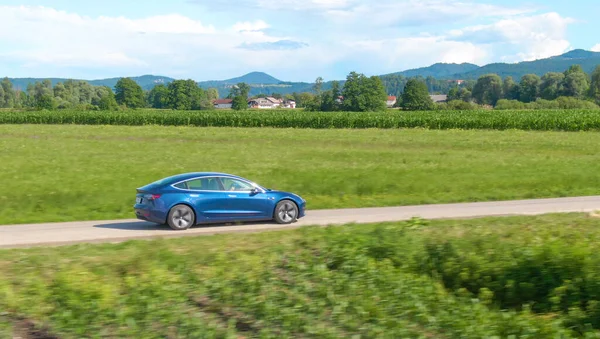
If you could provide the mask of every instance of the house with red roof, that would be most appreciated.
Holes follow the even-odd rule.
[[[214,100],[213,103],[214,107],[218,109],[231,109],[233,100],[231,99],[216,99],[218,100]]]
[[[397,100],[397,97],[395,96],[389,95],[387,98],[387,107],[392,107],[396,104]]]

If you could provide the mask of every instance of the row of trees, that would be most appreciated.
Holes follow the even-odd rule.
[[[49,109],[77,107],[94,107],[107,110],[114,109],[118,106],[111,88],[104,86],[93,86],[86,82],[76,81],[67,81],[52,86],[50,80],[46,80],[29,84],[26,91],[16,90],[8,78],[4,78],[1,83],[0,88],[0,108],[26,108]]]
[[[534,74],[524,75],[518,83],[510,76],[503,79],[495,74],[488,74],[480,77],[474,85],[461,88],[455,87],[449,91],[448,100],[462,100],[468,102],[472,100],[479,104],[495,106],[502,99],[519,101],[523,103],[530,103],[539,99],[548,100],[554,100],[560,97],[570,97],[582,100],[590,100],[600,103],[600,65],[595,69],[591,75],[586,74],[579,65],[573,65],[563,73],[553,72],[547,73],[541,77]]]
[[[216,89],[202,90],[194,80],[177,80],[165,85],[159,84],[149,91],[145,91],[133,80],[129,78],[121,78],[115,86],[114,90],[106,86],[94,86],[84,81],[67,80],[63,83],[59,82],[53,86],[50,80],[45,80],[40,82],[30,83],[25,91],[14,89],[8,78],[4,78],[0,84],[0,108],[24,108],[47,109],[51,110],[68,108],[87,109],[116,110],[120,107],[133,109],[147,107],[176,109],[181,110],[209,109],[213,107],[212,101],[218,98],[218,93]]]

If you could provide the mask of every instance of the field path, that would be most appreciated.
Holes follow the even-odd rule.
[[[175,237],[209,235],[221,233],[254,232],[287,229],[311,225],[323,225],[401,221],[416,217],[428,219],[463,218],[517,215],[534,215],[550,213],[591,212],[600,209],[600,196],[579,197],[470,203],[447,204],[355,209],[309,210],[306,217],[291,225],[280,225],[273,223],[248,223],[240,225],[223,225],[197,226],[185,231],[174,231],[167,227],[133,219],[105,221],[90,221],[0,226],[0,248],[39,246],[53,246],[87,242],[118,242],[135,239],[146,239],[158,237]]]

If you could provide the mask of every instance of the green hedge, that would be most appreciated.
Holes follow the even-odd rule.
[[[77,124],[100,125],[160,125],[185,126],[246,127],[307,128],[414,128],[441,129],[487,129],[502,130],[507,129],[575,131],[600,130],[600,110],[572,110],[538,110],[534,111],[514,110],[499,111],[485,110],[406,112],[389,110],[384,112],[361,113],[353,112],[307,112],[302,110],[228,111],[181,111],[159,110],[119,111],[118,112],[65,110],[57,111],[0,111],[0,124]]]

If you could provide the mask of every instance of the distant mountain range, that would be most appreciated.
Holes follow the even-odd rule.
[[[382,77],[389,78],[394,76],[413,77],[419,76],[424,77],[431,77],[441,80],[473,80],[485,74],[494,73],[502,77],[511,76],[518,81],[524,74],[536,74],[541,76],[548,72],[563,72],[574,64],[579,64],[585,72],[590,73],[600,64],[600,52],[593,52],[580,49],[576,49],[560,55],[533,61],[514,63],[494,63],[482,66],[468,63],[437,63],[430,66],[382,75]],[[243,82],[251,86],[251,95],[264,94],[270,95],[275,93],[284,94],[296,92],[310,91],[313,83],[282,81],[268,74],[261,72],[252,72],[240,77],[224,80],[201,81],[197,84],[203,88],[217,88],[221,96],[226,96],[232,85]],[[149,90],[158,84],[167,84],[175,79],[169,77],[150,75],[144,75],[137,77],[132,77],[144,90]],[[46,78],[16,78],[11,80],[14,86],[22,90],[26,89],[28,84],[43,80]],[[114,87],[119,78],[108,78],[110,79],[86,80],[93,85]],[[59,78],[50,78],[53,85],[68,80]],[[332,82],[326,82],[322,88],[326,89],[330,88]],[[342,86],[344,81],[340,80]]]
[[[574,64],[579,64],[586,73],[591,73],[600,63],[600,52],[595,52],[578,49],[560,55],[548,58],[510,64],[506,63],[493,63],[471,70],[449,75],[454,79],[462,79],[467,80],[472,79],[476,79],[482,75],[492,73],[497,74],[503,78],[507,76],[511,76],[517,80],[526,74],[536,74],[541,76],[549,72],[563,72]],[[439,76],[443,78],[448,76]]]
[[[454,63],[437,63],[430,66],[393,73],[387,74],[384,76],[395,75],[401,75],[407,77],[415,77],[419,76],[426,77],[430,76],[436,78],[451,77],[455,74],[465,73],[474,71],[481,67],[475,64],[465,63],[458,64]]]

